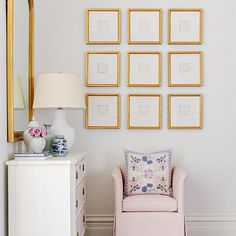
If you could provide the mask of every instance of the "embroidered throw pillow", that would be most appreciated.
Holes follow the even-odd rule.
[[[125,181],[125,195],[130,196],[130,195],[147,194],[154,194],[171,195],[171,152],[167,150],[168,151],[162,151],[146,154],[148,153],[142,153],[125,150],[126,174]]]

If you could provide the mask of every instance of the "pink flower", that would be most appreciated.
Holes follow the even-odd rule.
[[[30,135],[34,137],[35,135],[34,128],[30,128],[28,132]]]
[[[41,134],[41,129],[40,128],[36,128],[35,127],[34,132],[35,137],[39,137]]]
[[[41,135],[42,137],[46,137],[47,135],[47,131],[43,129],[42,128]]]
[[[30,128],[28,132],[32,137],[46,137],[47,135],[47,131],[39,127],[35,127],[37,128]]]

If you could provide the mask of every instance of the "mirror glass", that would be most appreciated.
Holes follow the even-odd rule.
[[[29,90],[28,73],[29,67],[28,69],[29,61],[29,7],[28,0],[14,0],[13,17],[13,92],[14,100],[13,98],[14,120],[14,131],[22,131],[26,129],[28,124],[29,118]]]

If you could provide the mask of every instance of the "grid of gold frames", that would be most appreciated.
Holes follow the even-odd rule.
[[[168,44],[178,44],[182,45],[186,44],[187,45],[192,45],[196,44],[197,45],[202,44],[202,9],[169,9],[168,12]],[[185,41],[179,42],[181,41],[176,42],[171,39],[171,16],[172,12],[199,12],[200,14],[200,24],[199,37],[199,41]]]
[[[168,52],[168,86],[171,87],[201,87],[203,82],[203,69],[202,56],[202,52],[198,51],[178,51],[173,52]],[[199,67],[200,72],[199,75],[200,73],[199,83],[193,84],[176,84],[172,83],[171,74],[171,56],[174,55],[182,55],[180,54],[185,55],[191,55],[198,54],[200,57],[200,69]]]
[[[128,98],[127,102],[128,102],[127,106],[128,110],[127,125],[128,129],[161,129],[162,121],[162,98],[160,94],[128,94]],[[131,126],[130,117],[130,105],[131,97],[157,97],[158,99],[158,108],[159,106],[158,113],[158,117],[159,125],[157,126]]]
[[[87,52],[86,55],[86,86],[89,87],[119,87],[120,85],[120,52]],[[116,84],[99,84],[89,83],[89,55],[93,55],[91,54],[105,55],[103,54],[112,55],[116,55],[117,57],[117,80]]]
[[[86,38],[87,44],[120,44],[120,9],[110,8],[112,9],[106,9],[94,8],[90,8],[92,9],[87,9],[86,26]],[[90,13],[92,12],[111,12],[118,13],[118,24],[117,28],[118,32],[118,36],[117,40],[113,41],[91,41],[90,38]]]
[[[202,94],[169,94],[168,97],[168,128],[171,129],[201,129],[202,127],[203,120],[202,115]],[[197,126],[172,126],[171,123],[171,101],[172,97],[199,97],[200,107],[199,105],[200,110],[199,121],[199,125]]]
[[[141,8],[139,9],[128,9],[128,44],[161,44],[162,42],[162,10],[160,9],[154,9],[156,8],[150,9]],[[158,23],[159,31],[159,40],[155,41],[132,41],[131,38],[131,12],[158,12],[159,14],[159,25]]]
[[[90,94],[86,94],[86,126],[87,129],[119,129],[120,127],[120,94],[113,94],[103,93],[99,94],[91,93]],[[92,96],[102,96],[113,97],[117,97],[117,125],[113,126],[93,126],[89,125],[89,97],[91,97]]]
[[[160,87],[161,85],[162,66],[162,56],[160,52],[128,52],[128,86],[131,87]],[[155,84],[135,84],[130,82],[131,62],[131,55],[157,55],[159,57],[157,63],[157,67],[159,68],[159,72],[157,78],[157,80]]]

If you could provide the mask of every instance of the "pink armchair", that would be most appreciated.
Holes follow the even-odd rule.
[[[158,195],[139,195],[124,197],[123,191],[124,187],[124,172],[119,168],[113,169],[112,175],[114,180],[115,196],[115,211],[113,235],[116,236],[184,236],[185,234],[184,202],[184,184],[187,174],[179,168],[176,167],[173,169],[172,180],[173,197]]]

